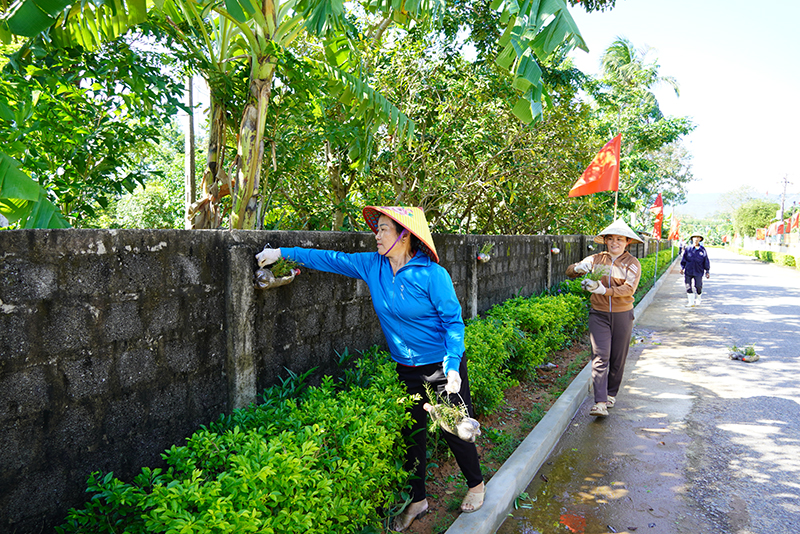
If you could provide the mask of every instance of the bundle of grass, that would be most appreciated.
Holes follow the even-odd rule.
[[[581,287],[587,291],[592,291],[596,289],[603,277],[610,275],[610,268],[603,266],[599,266],[594,270],[586,274],[585,278],[581,282]]]
[[[744,347],[738,347],[734,345],[730,348],[729,355],[730,359],[743,361],[748,363],[757,361],[759,359],[759,355],[755,351],[754,345],[751,344]]]
[[[474,443],[477,437],[481,434],[479,422],[469,416],[466,407],[463,403],[459,405],[453,403],[445,396],[440,396],[434,393],[431,387],[425,383],[426,392],[429,400],[435,404],[426,403],[422,406],[430,415],[434,424],[443,430],[452,434],[467,442]]]
[[[255,284],[258,289],[264,289],[278,287],[290,283],[300,271],[296,262],[281,257],[278,261],[269,268],[264,267],[259,268],[255,274]]]

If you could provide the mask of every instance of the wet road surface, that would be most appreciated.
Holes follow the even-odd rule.
[[[589,417],[590,398],[584,402],[562,439],[519,500],[518,507],[498,530],[499,534],[603,533],[668,534],[676,533],[775,534],[800,532],[800,271],[763,263],[719,249],[709,249],[711,280],[706,280],[701,306],[686,309],[686,295],[679,267],[673,268],[652,304],[637,322],[622,389],[608,418]],[[750,364],[728,358],[729,347],[753,344],[761,359]]]

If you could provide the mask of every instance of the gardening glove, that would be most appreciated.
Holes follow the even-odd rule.
[[[600,295],[605,295],[606,291],[606,287],[601,284],[603,283],[597,282],[597,286],[595,288],[588,290],[591,292]]]
[[[592,280],[587,278],[581,281],[581,287],[585,290],[590,292],[596,289],[599,284],[600,286],[600,281]]]
[[[586,259],[576,264],[573,268],[574,272],[581,274],[585,274],[591,272],[593,267],[593,263],[590,259]]]
[[[263,267],[267,265],[270,265],[278,261],[282,256],[280,248],[272,249],[274,248],[266,248],[255,256],[258,262],[259,267]]]
[[[461,388],[461,379],[458,371],[451,370],[447,374],[447,383],[444,390],[448,393],[455,394],[459,393]]]

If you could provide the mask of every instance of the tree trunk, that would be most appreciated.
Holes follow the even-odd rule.
[[[206,166],[202,180],[202,198],[192,204],[189,214],[193,229],[219,229],[222,218],[219,206],[219,200],[230,193],[230,186],[228,177],[224,169],[226,138],[225,107],[212,101],[211,106],[211,125],[210,123]]]
[[[195,141],[194,124],[193,101],[193,77],[189,74],[186,84],[187,106],[189,110],[188,115],[188,125],[185,138],[185,229],[192,229],[191,212],[191,208],[195,201],[196,197],[195,154]]]
[[[332,230],[336,231],[342,228],[344,221],[344,213],[341,207],[346,199],[348,188],[343,182],[342,171],[342,163],[341,158],[336,155],[330,141],[325,141],[326,163],[329,181],[331,185],[331,192],[334,209]]]
[[[259,188],[264,148],[264,132],[273,76],[275,69],[275,58],[269,55],[257,57],[258,65],[251,76],[250,89],[250,100],[244,110],[238,139],[237,172],[233,185],[232,197],[233,205],[231,216],[231,229],[254,229],[263,227],[263,221],[258,221],[259,205]]]

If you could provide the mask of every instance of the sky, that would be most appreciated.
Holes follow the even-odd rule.
[[[790,182],[785,191],[795,197],[800,191],[800,29],[800,0],[773,0],[766,2],[735,0],[617,0],[615,9],[588,14],[579,8],[571,8],[571,13],[590,50],[588,54],[579,49],[571,54],[580,70],[588,74],[599,74],[601,53],[618,37],[625,37],[638,49],[651,47],[646,58],[658,62],[660,75],[675,77],[680,87],[680,97],[667,85],[654,91],[664,115],[691,117],[697,127],[686,139],[685,145],[692,155],[692,170],[695,180],[688,185],[687,201],[715,193],[724,193],[749,184],[760,195],[769,194],[770,199],[782,192],[784,176]]]

